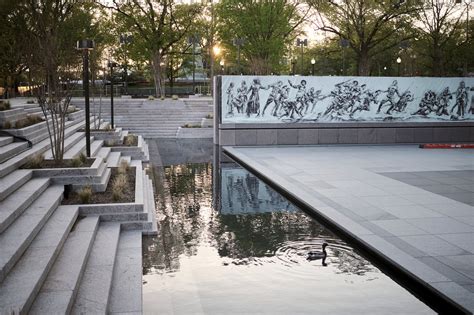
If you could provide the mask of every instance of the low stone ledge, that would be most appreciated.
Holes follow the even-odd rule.
[[[176,137],[179,138],[213,138],[213,128],[185,128],[179,127],[177,131]]]
[[[68,120],[74,120],[83,119],[85,117],[85,113],[84,110],[81,110],[67,114]]]
[[[48,177],[52,178],[59,177],[66,177],[87,176],[91,176],[98,175],[99,171],[101,167],[104,163],[103,158],[99,157],[96,157],[94,163],[89,167],[81,167],[73,168],[75,167],[57,168],[33,169],[33,176],[38,177]]]
[[[105,214],[122,213],[139,212],[143,212],[143,204],[131,203],[114,203],[110,204],[83,204],[79,205],[80,214],[85,215],[96,215]]]

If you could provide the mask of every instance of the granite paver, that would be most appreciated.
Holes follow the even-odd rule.
[[[474,313],[474,295],[472,287],[474,283],[474,208],[472,188],[474,177],[474,156],[470,150],[424,150],[412,145],[386,146],[318,146],[224,147],[224,151],[233,156],[280,188],[354,237],[420,280],[433,289]]]

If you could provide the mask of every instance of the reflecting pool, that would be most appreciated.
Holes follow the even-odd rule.
[[[297,208],[267,185],[238,165],[231,163],[219,163],[213,168],[212,162],[178,164],[154,167],[154,179],[162,179],[155,187],[159,236],[144,238],[143,273],[144,312],[156,314],[316,314],[320,313],[337,314],[417,314],[434,313],[431,309],[383,273],[327,228]],[[308,260],[308,251],[320,251],[324,242],[328,244],[325,264],[320,260]]]

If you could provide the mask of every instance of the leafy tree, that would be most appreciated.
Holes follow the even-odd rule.
[[[177,4],[172,0],[112,0],[113,6],[108,7],[115,10],[119,14],[115,21],[123,29],[127,30],[133,36],[133,40],[130,44],[142,57],[147,59],[152,67],[156,93],[157,96],[164,95],[163,83],[162,64],[165,58],[169,53],[172,46],[185,39],[192,27],[194,18],[198,16],[200,12],[200,4]]]
[[[419,10],[418,1],[390,0],[383,1],[375,0],[307,0],[310,5],[318,12],[318,17],[315,22],[317,28],[335,35],[340,39],[347,40],[348,48],[354,52],[357,64],[357,75],[369,75],[371,70],[371,61],[373,57],[397,46],[403,41],[413,38],[414,36],[408,27],[411,23],[413,14]]]
[[[453,48],[455,49],[459,46],[464,43],[461,35],[464,31],[462,28],[465,8],[453,1],[431,0],[425,0],[421,8],[416,14],[416,19],[417,23],[414,23],[419,35],[418,37],[420,41],[418,45],[420,55],[428,59],[427,67],[430,70],[428,74],[436,76],[445,75],[449,70],[449,64],[452,59]]]
[[[303,22],[309,14],[309,9],[302,6],[300,1],[292,0],[264,0],[260,1],[246,0],[221,0],[217,7],[218,24],[217,33],[232,60],[237,60],[237,47],[233,45],[234,38],[243,38],[245,42],[241,49],[243,62],[248,66],[251,73],[260,74],[267,74],[280,71],[282,67],[280,63],[287,50],[288,46],[292,44]]]

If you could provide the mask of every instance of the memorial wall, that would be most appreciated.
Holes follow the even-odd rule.
[[[461,142],[471,141],[474,118],[474,78],[394,77],[354,77],[278,76],[223,76],[216,78],[215,84],[216,90],[216,130],[215,142],[222,145],[283,144],[303,144],[297,138],[287,139],[291,132],[298,135],[298,130],[307,130],[299,133],[304,137],[304,144],[330,143],[378,143],[417,142],[415,137],[398,137],[395,129],[393,140],[386,136],[377,138],[376,134],[378,129],[389,128],[412,128],[403,132],[410,133],[418,128],[424,136],[418,142],[445,141],[456,141],[456,134],[469,133],[459,137]],[[350,130],[357,134],[360,128],[373,130],[374,136],[364,141],[363,135],[352,136],[352,140],[344,136],[332,136],[332,140],[320,139],[320,135],[308,130],[335,129],[340,130]],[[450,136],[438,137],[433,128],[449,128]],[[260,135],[266,135],[267,140],[258,142],[258,130],[268,130]],[[285,139],[278,140],[278,130],[281,134]],[[248,137],[238,144],[239,138]]]

